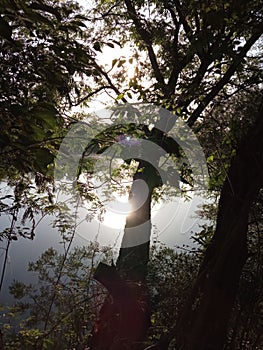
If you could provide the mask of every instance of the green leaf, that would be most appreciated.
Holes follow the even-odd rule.
[[[119,59],[113,59],[112,62],[112,67],[114,67],[118,60]]]
[[[114,48],[115,47],[113,43],[108,42],[106,43],[109,47]]]
[[[75,25],[78,27],[83,27],[87,28],[86,24],[81,21],[78,20],[71,23]]]
[[[36,118],[37,118],[39,123],[51,130],[52,130],[57,126],[58,122],[58,120],[56,116],[57,112],[55,108],[52,106],[51,106],[47,108],[42,108],[40,107],[34,110],[33,113]]]
[[[210,155],[207,159],[207,161],[208,163],[213,161],[214,159],[214,155]]]
[[[27,134],[24,136],[30,140],[34,141],[42,141],[44,139],[45,135],[45,130],[41,127],[37,125],[34,123],[33,122],[30,126],[29,131],[28,129],[29,134]]]
[[[47,149],[41,148],[43,149],[38,149],[35,151],[35,155],[36,159],[35,160],[35,164],[36,170],[43,174],[47,173],[47,166],[53,162],[54,158],[54,157]]]
[[[27,10],[27,13],[28,19],[32,21],[33,22],[38,22],[46,24],[51,27],[53,27],[53,22],[49,20],[49,19],[38,13],[34,11],[29,10],[28,12]]]
[[[60,22],[62,18],[58,10],[51,6],[49,6],[45,4],[41,3],[34,2],[30,4],[29,7],[36,10],[41,10],[41,11],[50,13],[56,16],[56,17]]]
[[[95,42],[93,46],[93,48],[97,51],[102,52],[101,48],[101,44],[99,42]]]
[[[121,100],[124,96],[124,94],[123,93],[119,94],[116,98],[116,100]]]
[[[120,59],[122,60],[119,60],[117,67],[120,68],[122,65],[123,67],[123,64],[127,61],[124,59]]]

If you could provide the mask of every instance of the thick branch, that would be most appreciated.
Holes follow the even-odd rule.
[[[135,8],[130,0],[125,0],[125,2],[129,15],[133,22],[138,32],[148,51],[149,56],[155,77],[162,89],[164,94],[166,94],[166,85],[164,79],[164,78],[160,69],[153,49],[151,37],[150,33],[145,29],[140,21],[136,12]]]
[[[182,23],[183,26],[188,39],[190,41],[192,40],[192,36],[193,36],[192,30],[188,23],[186,19],[186,17],[183,12],[182,8],[179,1],[177,0],[174,1],[176,8],[177,12],[181,23]]]
[[[173,61],[173,66],[168,83],[168,90],[170,95],[174,92],[175,88],[178,78],[180,70],[179,66],[180,68],[178,57],[178,49],[179,35],[180,25],[181,25],[177,19],[176,15],[173,9],[170,7],[168,2],[165,2],[165,5],[168,11],[169,11],[175,26],[175,29],[173,41],[173,53],[172,51],[174,63]]]

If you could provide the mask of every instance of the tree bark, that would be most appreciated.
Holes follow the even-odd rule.
[[[102,350],[115,350],[134,349],[138,350],[143,348],[143,344],[150,322],[150,315],[148,307],[148,298],[146,285],[145,281],[147,273],[147,266],[149,258],[149,250],[151,230],[151,200],[153,189],[160,184],[160,178],[157,176],[153,177],[152,165],[146,161],[141,161],[134,176],[130,196],[130,201],[133,208],[127,218],[122,243],[116,265],[116,267],[111,267],[104,264],[100,264],[97,269],[94,278],[103,284],[107,289],[109,293],[100,311],[100,317],[94,327],[90,344],[91,349]],[[142,204],[142,183],[139,181],[144,181],[148,188],[146,197]],[[151,179],[147,178],[151,174]]]
[[[206,252],[190,297],[186,304],[176,328],[176,337],[179,350],[219,350],[223,348],[226,339],[228,323],[238,287],[239,280],[243,266],[247,258],[247,235],[248,217],[251,206],[263,184],[263,104],[262,102],[255,122],[241,144],[231,164],[221,193],[215,233],[211,243]]]
[[[0,350],[4,350],[4,346],[3,335],[2,331],[0,329]]]

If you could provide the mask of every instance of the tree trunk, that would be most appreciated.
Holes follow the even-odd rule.
[[[4,350],[4,346],[3,335],[2,331],[0,329],[0,350]]]
[[[176,327],[176,337],[179,350],[219,350],[223,348],[226,339],[228,323],[238,287],[239,280],[243,266],[247,258],[247,246],[246,237],[247,233],[248,217],[251,206],[263,184],[263,105],[262,103],[255,122],[240,146],[235,157],[232,162],[221,193],[215,233],[211,243],[207,250],[196,281],[189,299],[186,303],[184,311]]]
[[[150,322],[147,291],[145,280],[147,273],[147,266],[149,258],[149,250],[151,230],[151,198],[154,187],[158,186],[160,181],[158,176],[152,178],[152,165],[145,161],[141,161],[138,167],[138,170],[134,176],[133,183],[130,195],[130,201],[132,208],[131,213],[127,216],[123,239],[116,265],[116,267],[110,267],[104,264],[100,264],[96,272],[94,277],[106,287],[109,293],[100,312],[100,318],[96,323],[92,333],[92,338],[90,344],[91,349],[102,350],[122,350],[143,349],[142,343],[146,335]],[[142,180],[145,184],[142,190]],[[147,193],[144,191],[147,183]],[[147,178],[151,173],[151,179]],[[144,193],[144,198],[142,198],[142,192]]]

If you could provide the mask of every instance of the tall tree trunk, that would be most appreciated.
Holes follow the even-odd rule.
[[[154,187],[159,185],[159,177],[153,178],[152,165],[145,161],[140,161],[137,171],[134,176],[130,196],[130,201],[132,208],[131,213],[127,216],[123,239],[116,265],[116,267],[110,267],[104,264],[100,264],[96,272],[94,277],[106,287],[109,293],[100,312],[100,317],[94,328],[90,345],[92,349],[101,350],[106,350],[143,349],[142,342],[144,339],[150,323],[149,315],[147,289],[145,281],[147,273],[147,266],[149,258],[149,250],[151,230],[151,198]],[[151,182],[147,177],[151,173]]]
[[[3,334],[0,328],[0,350],[4,350],[4,347]]]
[[[177,349],[184,350],[218,350],[223,349],[226,338],[228,322],[236,295],[239,281],[243,266],[247,258],[247,235],[248,217],[251,206],[263,184],[263,104],[261,104],[257,118],[248,134],[241,144],[231,165],[221,193],[215,233],[211,243],[207,250],[196,281],[189,299],[186,304],[176,329]]]

